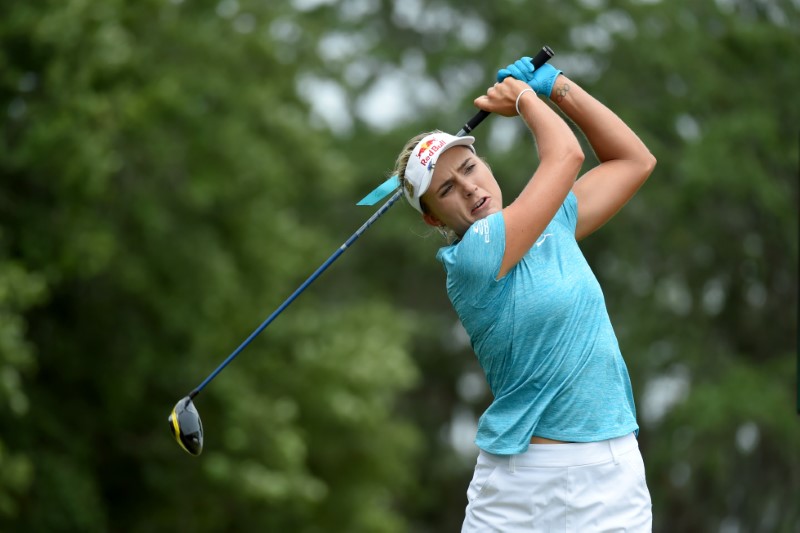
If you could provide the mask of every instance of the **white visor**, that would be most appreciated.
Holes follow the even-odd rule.
[[[475,138],[471,136],[465,136],[457,137],[440,131],[426,136],[414,147],[408,162],[404,175],[405,182],[404,193],[411,206],[421,213],[423,212],[420,203],[420,197],[425,194],[430,185],[436,162],[441,154],[453,146],[461,145],[466,146],[475,153],[473,145]]]

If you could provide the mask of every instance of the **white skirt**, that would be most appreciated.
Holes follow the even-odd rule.
[[[631,435],[599,442],[559,444],[531,444],[525,453],[517,455],[496,455],[481,451],[467,492],[468,502],[462,533],[485,532],[511,533],[516,532],[650,532],[652,528],[652,504],[646,483],[644,466],[635,435]]]

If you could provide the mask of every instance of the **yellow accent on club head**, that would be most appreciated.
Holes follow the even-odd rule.
[[[186,448],[180,437],[180,429],[178,423],[178,418],[174,407],[168,421],[170,422],[173,434],[177,442],[180,446],[184,450],[191,455],[195,455],[191,451]]]

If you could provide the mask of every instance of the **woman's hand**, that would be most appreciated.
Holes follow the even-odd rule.
[[[519,95],[524,89],[529,89],[529,85],[512,77],[507,77],[501,82],[497,83],[493,86],[488,88],[486,94],[479,97],[474,100],[475,106],[486,111],[508,117],[512,117],[517,115],[516,102]]]
[[[556,80],[561,71],[549,64],[545,64],[535,70],[530,57],[524,57],[498,71],[497,78],[499,82],[511,77],[527,83],[538,95],[547,97],[549,98]]]

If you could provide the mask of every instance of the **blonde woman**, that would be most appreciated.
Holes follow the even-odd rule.
[[[637,440],[638,429],[630,379],[607,312],[601,289],[577,244],[607,222],[631,198],[652,172],[656,161],[641,141],[619,117],[548,63],[535,70],[529,58],[522,58],[498,73],[498,82],[474,102],[478,108],[508,117],[519,116],[534,135],[540,163],[522,192],[512,202],[504,202],[502,190],[488,165],[475,153],[473,137],[456,137],[437,131],[420,135],[408,141],[395,166],[408,201],[428,224],[449,233],[451,241],[436,254],[447,273],[446,291],[468,334],[494,398],[480,419],[476,439],[480,452],[469,489],[463,532],[494,531],[651,531],[651,503]],[[544,101],[548,98],[579,127],[601,163],[578,177],[585,158],[577,138],[563,118]]]

